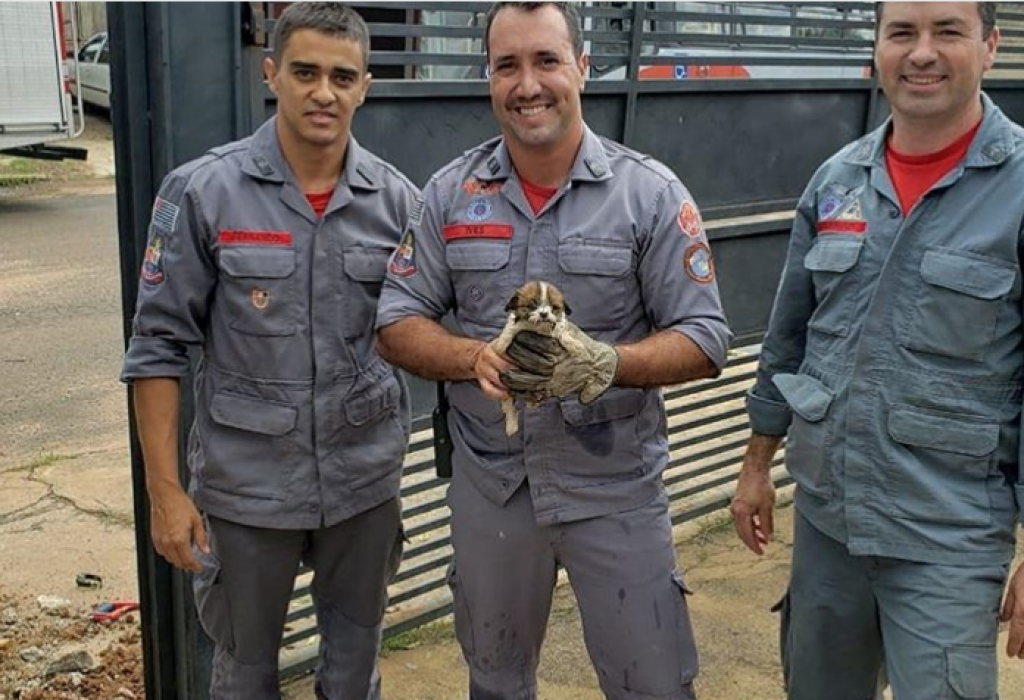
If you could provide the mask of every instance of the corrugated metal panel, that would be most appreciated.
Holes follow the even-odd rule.
[[[0,3],[0,127],[17,127],[52,126],[54,131],[64,128],[66,121],[63,106],[62,66],[59,48],[54,4],[33,2]]]

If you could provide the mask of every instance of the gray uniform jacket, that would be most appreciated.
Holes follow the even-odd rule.
[[[501,138],[487,142],[437,172],[424,190],[424,206],[415,212],[402,244],[392,260],[378,311],[378,328],[412,315],[438,319],[451,309],[462,334],[488,341],[498,335],[507,318],[504,308],[516,288],[532,278],[553,282],[564,292],[575,323],[597,339],[611,343],[637,341],[657,330],[671,329],[689,336],[718,366],[724,365],[730,336],[720,304],[711,257],[696,208],[675,174],[659,163],[587,131],[568,181],[534,216]],[[650,501],[658,494],[668,454],[665,416],[660,390],[613,387],[592,405],[582,405],[575,396],[526,410],[521,430],[511,438],[505,435],[500,404],[486,397],[473,380],[449,385],[455,470],[461,470],[490,500],[503,505],[528,476],[535,513],[539,523],[565,522],[625,510]]]
[[[189,348],[200,345],[203,351],[195,373],[196,418],[189,441],[190,489],[199,507],[217,517],[251,526],[287,529],[328,527],[396,496],[409,430],[409,403],[404,381],[374,352],[374,316],[386,267],[419,192],[403,175],[350,140],[343,174],[322,219],[317,218],[282,156],[273,118],[250,138],[215,149],[167,175],[154,206],[131,341],[124,363],[122,378],[183,377],[189,370]]]
[[[1024,216],[1024,133],[984,96],[984,120],[964,160],[931,189],[904,219],[885,165],[887,125],[840,151],[816,172],[800,202],[792,232],[788,257],[748,405],[752,429],[767,436],[787,434],[786,463],[798,485],[797,506],[817,528],[847,545],[851,554],[886,556],[931,563],[986,564],[1009,561],[1013,553],[1020,440],[1022,361],[1021,233]]]

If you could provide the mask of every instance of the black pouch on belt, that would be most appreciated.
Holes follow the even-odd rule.
[[[447,416],[449,409],[444,382],[437,382],[437,404],[433,410],[432,415],[433,441],[435,457],[435,470],[438,478],[449,479],[452,475],[452,458],[453,446],[448,427]]]

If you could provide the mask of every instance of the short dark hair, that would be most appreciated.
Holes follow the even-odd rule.
[[[273,37],[273,48],[275,59],[280,60],[290,38],[296,31],[310,29],[339,38],[352,40],[360,46],[363,56],[363,70],[369,66],[370,40],[368,28],[362,18],[352,9],[340,3],[332,2],[296,2],[289,5],[277,20]]]
[[[993,2],[977,2],[978,10],[982,25],[982,38],[986,41],[991,35],[993,30],[996,26],[997,20],[997,3]],[[881,27],[881,21],[884,2],[875,2],[875,36],[878,37]]]
[[[506,9],[514,9],[525,12],[533,12],[546,6],[553,6],[559,11],[566,23],[574,54],[578,59],[583,53],[583,40],[580,16],[573,3],[567,2],[513,2],[497,2],[493,4],[486,16],[483,39],[486,57],[490,58],[489,45],[489,36],[492,24],[498,13]]]

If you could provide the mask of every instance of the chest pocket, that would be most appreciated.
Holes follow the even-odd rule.
[[[453,280],[458,316],[483,326],[498,328],[504,324],[506,314],[504,308],[514,291],[511,287],[509,270],[510,240],[461,240],[449,242],[445,249],[445,257]]]
[[[804,266],[811,273],[817,305],[808,325],[813,330],[844,337],[849,333],[853,306],[856,300],[852,282],[864,242],[863,235],[847,236],[829,234],[818,239],[804,258]]]
[[[908,322],[904,329],[902,343],[908,349],[950,357],[978,361],[983,360],[995,334],[999,312],[1016,279],[1016,269],[1013,264],[998,259],[971,253],[939,248],[925,251],[920,266],[920,283],[908,316]]]
[[[343,250],[343,268],[348,284],[342,295],[344,303],[336,305],[341,313],[339,320],[340,327],[344,328],[346,338],[351,339],[373,332],[376,310],[392,249],[377,247],[351,246]]]
[[[559,242],[558,258],[561,275],[559,285],[568,302],[572,312],[571,319],[584,330],[604,330],[620,328],[624,322],[627,300],[630,296],[630,285],[635,283],[629,273],[633,270],[632,246],[626,241],[575,238]]]
[[[223,247],[219,254],[222,291],[229,328],[245,334],[259,336],[284,336],[295,334],[297,317],[295,279],[296,257],[294,249],[253,246]]]

